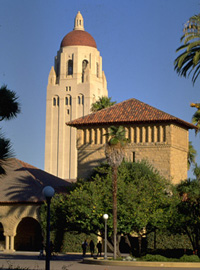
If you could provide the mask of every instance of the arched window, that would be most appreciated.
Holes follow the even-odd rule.
[[[56,98],[54,96],[53,101],[53,106],[56,106]]]
[[[82,82],[84,82],[84,74],[88,64],[88,61],[86,59],[82,61]]]
[[[72,102],[72,98],[69,94],[65,99],[65,105],[68,105],[66,106],[70,105],[71,107]]]
[[[82,94],[82,105],[84,105],[84,96]]]
[[[68,75],[73,75],[73,60],[68,60]]]
[[[53,106],[59,106],[59,96],[55,96],[54,98],[53,96]]]
[[[81,98],[82,97],[78,96],[78,102],[79,106],[81,103]]]

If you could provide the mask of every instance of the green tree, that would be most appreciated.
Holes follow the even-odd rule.
[[[124,148],[127,142],[127,140],[125,136],[125,130],[123,126],[115,127],[117,126],[112,126],[109,128],[109,132],[104,135],[107,135],[109,139],[107,145],[106,143],[105,152],[106,158],[109,165],[111,166],[112,170],[112,176],[113,188],[112,192],[113,196],[113,229],[114,249],[114,259],[116,259],[117,255],[117,174],[118,168],[121,163],[123,160],[125,153]]]
[[[193,171],[194,176],[195,174],[196,180],[200,181],[200,165],[199,167],[197,163],[195,163],[195,165]]]
[[[197,78],[198,78],[200,70],[200,14],[191,17],[187,23],[185,24],[183,37],[182,35],[181,40],[182,43],[183,41],[183,45],[179,47],[176,51],[177,52],[184,50],[175,60],[174,62],[175,68],[174,66],[176,73],[177,71],[178,75],[186,77],[186,76],[191,74],[192,73],[193,73],[192,78],[193,85],[195,83]]]
[[[111,101],[111,97],[102,96],[104,97],[99,97],[99,98],[96,102],[92,103],[91,107],[91,111],[94,112],[96,112],[103,109],[111,106],[115,104],[116,103],[115,101]]]
[[[192,122],[195,126],[196,124],[197,129],[195,131],[196,135],[199,131],[200,127],[200,103],[191,103],[190,105],[191,107],[195,107],[197,110],[193,115],[192,120]]]
[[[8,89],[6,85],[3,85],[0,89],[0,121],[7,120],[11,120],[9,119],[15,118],[20,111],[20,106],[18,102],[18,98],[16,95],[16,93]],[[5,172],[2,166],[6,159],[12,156],[11,144],[9,139],[5,139],[1,133],[0,136],[0,174],[5,173]]]
[[[130,253],[133,249],[130,239],[133,232],[137,233],[140,240],[143,236],[168,223],[170,219],[170,203],[172,198],[171,193],[171,186],[166,180],[162,178],[156,170],[146,162],[143,161],[134,163],[122,162],[118,170],[118,191],[117,195],[118,205],[118,229],[117,231],[119,240],[122,234],[125,236],[130,248]],[[52,230],[61,230],[61,226],[69,231],[83,232],[87,234],[93,233],[100,237],[104,238],[104,225],[103,214],[106,213],[109,215],[108,224],[108,244],[110,249],[114,250],[113,237],[113,222],[112,199],[112,170],[110,166],[106,165],[102,165],[96,168],[92,178],[88,181],[80,181],[75,184],[75,188],[69,194],[56,196],[52,199],[51,208],[51,226]],[[43,213],[42,223],[45,229],[45,218]],[[41,212],[45,213],[44,205]],[[141,240],[139,242],[141,251]],[[119,250],[119,241],[118,242],[118,252]]]
[[[188,158],[188,171],[193,163],[194,165],[195,163],[195,161],[197,153],[193,146],[191,141],[189,141],[189,145]]]
[[[179,195],[176,206],[174,209],[174,214],[170,224],[171,228],[177,232],[186,234],[192,245],[194,250],[198,250],[198,255],[200,255],[200,246],[199,242],[200,230],[200,182],[197,180],[192,180],[188,179],[184,181],[177,185],[177,191]]]

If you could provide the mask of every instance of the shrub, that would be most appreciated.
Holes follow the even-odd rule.
[[[185,255],[181,257],[179,261],[184,262],[200,262],[200,260],[198,256],[196,255]]]
[[[168,258],[165,257],[160,255],[154,255],[148,254],[140,259],[144,260],[142,261],[168,261]]]
[[[85,233],[71,232],[64,232],[63,236],[62,234],[62,239],[61,239],[58,241],[56,239],[55,234],[56,236],[55,232],[52,232],[51,235],[51,239],[55,245],[56,242],[60,242],[59,243],[59,247],[58,245],[56,251],[63,252],[63,253],[70,252],[82,252],[82,242],[85,240],[87,240],[88,245],[87,252],[89,252],[89,246],[90,240],[93,240],[96,248],[97,238],[97,236],[93,235],[95,234],[87,235]]]

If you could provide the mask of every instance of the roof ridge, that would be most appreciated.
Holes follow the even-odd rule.
[[[177,117],[171,114],[167,113],[162,110],[155,107],[144,102],[134,98],[130,98],[130,99],[117,103],[111,106],[84,116],[73,120],[66,123],[67,125],[74,126],[84,125],[97,124],[121,123],[147,122],[163,121],[175,121],[187,127],[192,129],[196,129],[196,126]]]

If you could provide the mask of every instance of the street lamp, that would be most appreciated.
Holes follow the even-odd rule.
[[[104,214],[103,217],[105,221],[105,246],[104,255],[104,259],[107,259],[107,224],[108,214]]]
[[[47,219],[46,236],[46,268],[44,269],[49,270],[50,268],[50,207],[51,199],[54,195],[55,194],[55,190],[50,186],[45,186],[43,190],[43,195],[45,196],[47,204]]]

